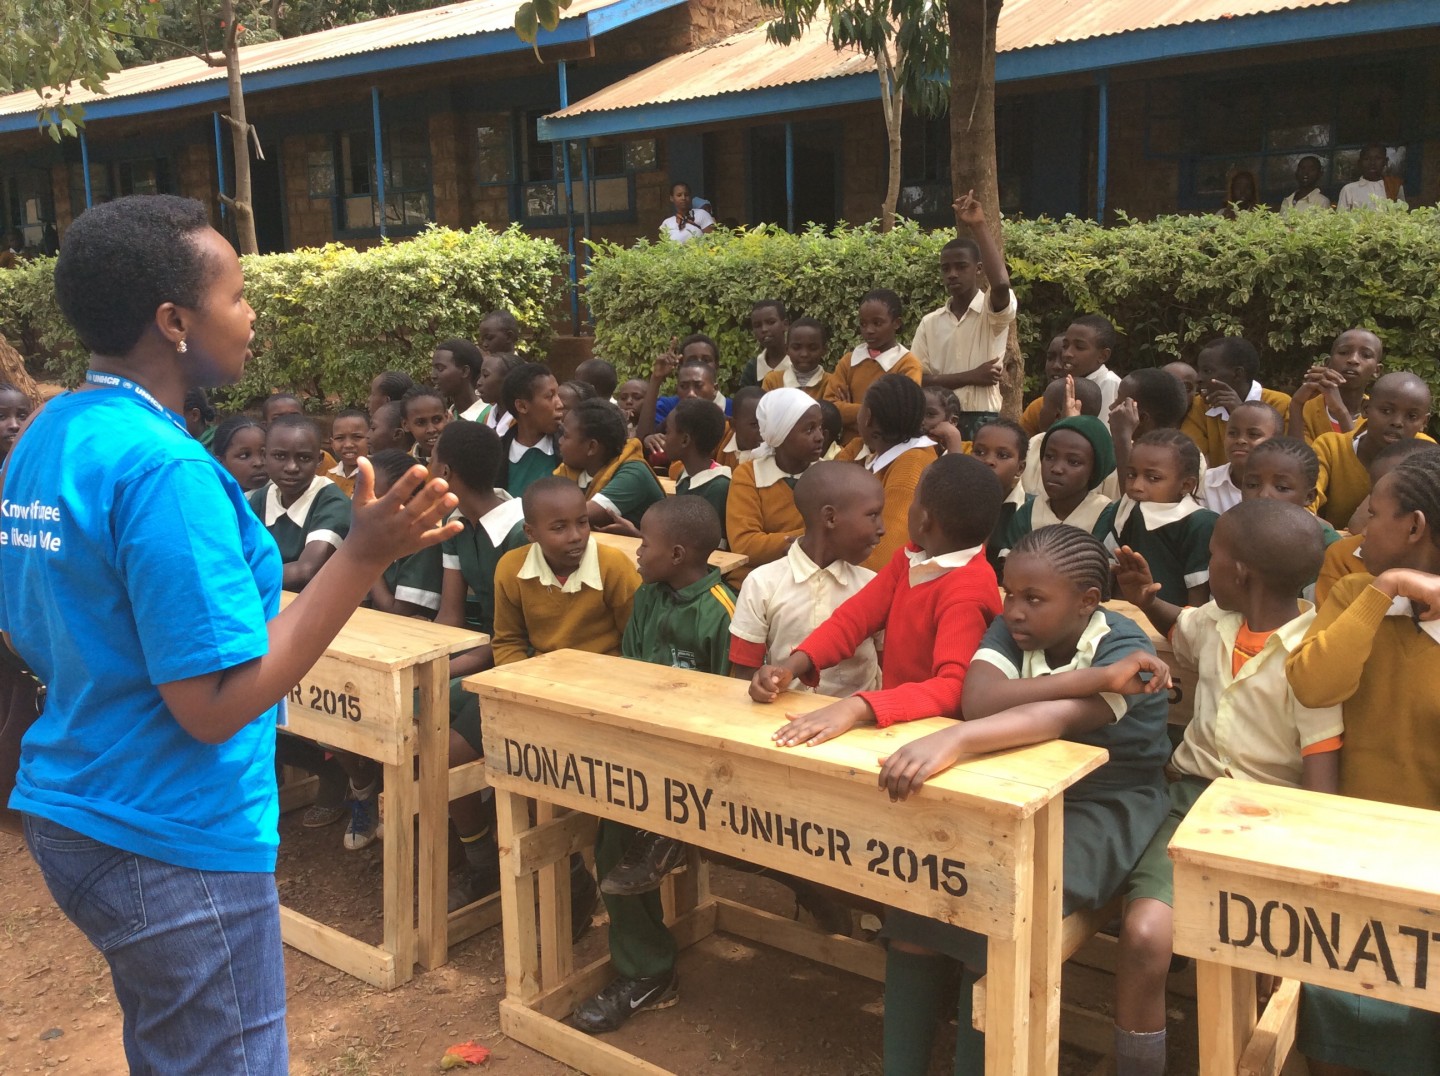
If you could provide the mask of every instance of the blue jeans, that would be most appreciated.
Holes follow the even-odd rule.
[[[24,820],[27,843],[57,904],[106,958],[124,1018],[123,1041],[130,1072],[142,1076],[176,1076],[205,1073],[281,1076],[288,1072],[284,971],[277,896],[273,874],[203,871],[179,867],[117,849],[50,821],[28,814]]]

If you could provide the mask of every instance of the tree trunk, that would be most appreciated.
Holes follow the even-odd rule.
[[[235,174],[234,197],[228,204],[234,215],[240,254],[259,253],[253,213],[249,139],[250,130],[246,116],[238,51],[238,28],[233,0],[221,0],[221,20],[225,30],[224,45],[230,110],[229,125],[231,133]]]
[[[896,75],[896,70],[904,60],[897,48],[897,53],[893,62],[887,53],[877,56],[878,75],[880,80],[882,105],[887,132],[888,149],[887,186],[881,217],[881,232],[889,232],[894,225],[901,180],[901,159],[904,92]]]
[[[997,245],[1003,252],[1004,244],[1000,210],[996,160],[994,77],[996,30],[1003,0],[945,0],[949,31],[950,115],[952,189],[955,196],[973,190],[982,207]],[[1024,366],[1014,325],[1007,340],[1002,387],[1003,413],[1017,419],[1023,406]]]

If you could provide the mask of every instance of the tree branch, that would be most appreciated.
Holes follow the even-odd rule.
[[[127,38],[138,41],[149,41],[168,46],[180,50],[212,67],[224,67],[226,62],[223,56],[217,57],[212,54],[199,52],[183,44],[162,38],[138,35],[121,31],[109,30],[111,36]]]

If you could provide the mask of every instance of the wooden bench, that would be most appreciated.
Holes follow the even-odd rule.
[[[876,787],[877,758],[951,723],[937,718],[880,729],[862,728],[816,748],[778,749],[769,738],[788,712],[805,712],[832,701],[812,694],[789,693],[772,707],[753,704],[744,681],[572,651],[561,651],[479,674],[464,683],[482,699],[486,756],[496,797],[501,854],[507,996],[501,1004],[502,1029],[512,1037],[585,1072],[659,1074],[664,1070],[559,1022],[614,975],[606,958],[576,971],[571,943],[567,856],[592,840],[592,814],[629,823],[881,903],[962,925],[988,937],[987,1074],[1055,1074],[1058,1070],[1062,805],[1063,790],[1105,762],[1104,750],[1063,741],[963,760],[904,803],[893,803]],[[704,872],[694,861],[676,885],[673,929],[682,948],[719,929],[874,978],[884,975],[879,947],[813,930],[709,895]]]
[[[1428,973],[1440,910],[1440,863],[1432,853],[1440,844],[1440,813],[1221,778],[1206,789],[1169,844],[1175,870],[1174,951],[1196,958],[1200,1069],[1203,1076],[1278,1073],[1293,1044],[1300,983],[1309,983],[1440,1012],[1440,976]],[[1256,1020],[1256,972],[1287,979]]]
[[[286,733],[377,761],[382,766],[388,808],[393,818],[418,818],[418,831],[411,825],[388,825],[384,836],[383,881],[384,934],[381,946],[371,946],[287,907],[281,906],[282,937],[287,944],[384,990],[411,980],[416,961],[430,969],[446,962],[449,930],[446,908],[448,856],[449,748],[449,656],[488,641],[482,634],[366,609],[357,610],[317,663],[289,694]]]
[[[745,567],[748,563],[748,555],[722,550],[717,550],[709,557],[708,562],[711,566],[719,569],[727,577],[737,570]],[[633,558],[638,551],[640,539],[629,536],[592,531],[594,538],[601,543],[628,552]]]

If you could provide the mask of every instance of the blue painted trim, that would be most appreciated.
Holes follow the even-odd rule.
[[[1072,74],[1090,74],[1099,70],[1190,56],[1412,30],[1440,26],[1440,5],[1433,0],[1352,0],[1335,6],[1278,12],[1179,26],[1129,32],[1106,37],[1000,53],[996,59],[996,82],[1003,83]],[[539,120],[539,137],[543,140],[635,133],[660,128],[689,126],[794,113],[809,109],[879,101],[879,89],[873,73],[793,85],[718,95],[707,98]]]
[[[520,52],[531,52],[532,46],[520,40],[511,28],[397,47],[244,75],[247,95],[352,77],[368,77],[415,67]],[[540,49],[582,44],[596,36],[682,4],[687,0],[623,0],[604,9],[563,20],[554,31],[541,30],[536,41]],[[86,103],[86,122],[151,113],[226,100],[228,93],[224,78],[164,90]],[[28,112],[0,117],[0,133],[35,129],[35,114]]]
[[[79,135],[82,168],[83,172],[86,209],[93,208],[93,197],[89,158],[88,143],[83,128]]]
[[[379,87],[371,86],[371,95],[376,187],[375,195],[379,218],[379,231],[382,239],[387,237],[383,141]]]
[[[573,207],[573,191],[568,142],[561,142],[559,146],[562,158],[563,178],[566,201],[564,218],[567,240],[567,251],[572,330],[575,335],[579,335],[580,325],[578,278],[578,265],[576,255],[576,238]],[[568,64],[562,60],[558,62],[558,89],[561,108],[568,107]]]
[[[225,193],[225,175],[221,120],[219,112],[212,113],[217,171],[217,184],[218,192],[222,199],[219,205],[220,216],[222,221],[227,217],[227,207],[223,200]]]
[[[793,121],[786,121],[784,128],[785,181],[786,197],[787,231],[795,232],[795,154]]]
[[[846,77],[662,104],[645,105],[629,109],[590,113],[565,118],[541,117],[538,122],[538,137],[545,141],[595,136],[646,132],[657,129],[696,125],[803,111],[879,100],[875,74],[867,72]]]
[[[1108,73],[1102,71],[1097,77],[1098,88],[1097,147],[1097,172],[1096,179],[1097,201],[1096,221],[1103,224],[1105,220],[1108,188],[1109,126],[1109,80]]]

